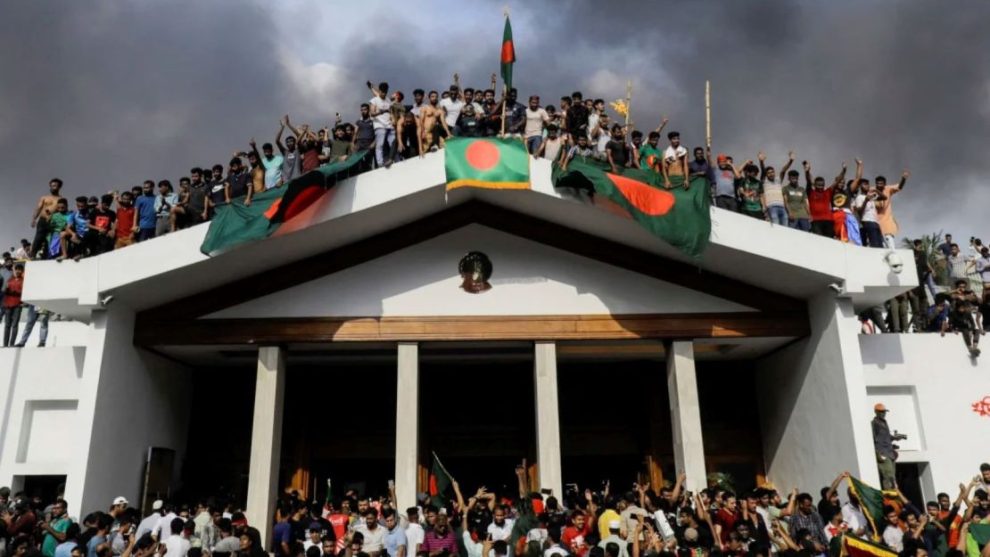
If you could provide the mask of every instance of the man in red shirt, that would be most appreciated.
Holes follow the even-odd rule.
[[[2,317],[4,321],[3,338],[3,346],[8,347],[15,344],[18,330],[22,303],[21,297],[23,288],[23,282],[24,264],[18,263],[13,266],[13,274],[6,282],[3,287]]]
[[[739,518],[738,503],[735,495],[730,492],[726,492],[723,496],[723,504],[716,512],[714,518],[714,522],[716,530],[716,536],[724,546],[729,542],[729,534],[735,530],[735,526]]]
[[[133,205],[133,195],[128,191],[124,191],[117,199],[118,206],[116,214],[116,221],[114,224],[114,236],[115,240],[114,249],[120,249],[134,243],[134,235],[136,223],[135,218],[135,209]]]
[[[813,233],[834,239],[834,224],[833,219],[832,200],[835,184],[842,184],[845,178],[847,164],[843,163],[841,172],[836,178],[832,186],[826,187],[824,178],[820,176],[816,177],[812,181],[810,164],[805,160],[804,165],[808,200],[811,218],[811,229]]]
[[[576,510],[571,514],[570,523],[563,531],[561,540],[563,545],[570,553],[579,557],[584,557],[587,553],[589,549],[586,538],[591,531],[590,524],[586,519],[585,514],[580,510]]]

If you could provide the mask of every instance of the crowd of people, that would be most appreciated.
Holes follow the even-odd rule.
[[[489,88],[461,87],[457,73],[453,85],[443,91],[414,89],[410,104],[402,91],[391,91],[388,83],[367,84],[371,98],[360,105],[358,119],[346,123],[338,113],[333,127],[293,126],[288,115],[281,119],[273,143],[264,143],[259,151],[254,138],[227,163],[198,165],[177,180],[178,190],[169,179],[143,181],[142,185],[97,195],[79,193],[71,202],[65,195],[62,179],[53,178],[32,213],[33,240],[23,239],[12,255],[13,260],[80,258],[122,248],[212,219],[217,207],[234,202],[250,205],[255,194],[284,186],[297,176],[359,153],[367,153],[354,172],[382,167],[443,148],[447,137],[515,137],[524,142],[531,156],[549,159],[566,168],[575,157],[595,158],[620,173],[625,168],[651,169],[659,174],[665,187],[673,187],[689,178],[705,178],[709,185],[712,205],[791,228],[870,247],[893,248],[898,229],[893,210],[893,197],[905,189],[910,173],[906,170],[891,184],[884,175],[865,178],[863,162],[856,158],[854,176],[848,179],[846,163],[832,180],[813,174],[811,162],[803,160],[798,171],[792,151],[779,170],[768,163],[764,152],[737,165],[731,155],[712,152],[711,145],[694,147],[690,156],[677,131],[666,133],[668,145],[659,145],[668,120],[644,134],[629,121],[618,122],[607,113],[604,99],[585,99],[580,91],[559,98],[559,106],[543,105],[539,96],[529,96],[527,105],[518,102],[515,88],[497,99],[494,74]],[[980,327],[954,317],[990,302],[990,261],[985,247],[962,268],[952,262],[953,273],[962,272],[967,280],[979,274],[975,293],[960,300],[954,293],[930,302],[923,296],[903,296],[888,304],[886,320],[874,312],[868,316],[878,329],[900,332],[946,326],[945,331],[970,331],[967,344],[976,355]],[[7,322],[19,316],[17,280],[6,286],[3,316]],[[918,262],[919,275],[934,290],[934,283],[923,275],[929,262]],[[5,332],[4,345],[19,344]],[[16,324],[8,328],[16,336]]]
[[[351,490],[321,503],[304,501],[296,491],[284,493],[267,528],[273,532],[271,546],[265,546],[260,534],[237,505],[209,498],[190,506],[155,500],[145,517],[123,497],[114,499],[106,512],[95,511],[78,520],[68,516],[66,500],[43,501],[0,488],[0,557],[188,557],[217,556],[260,557],[271,551],[278,557],[630,557],[762,556],[783,555],[807,557],[837,555],[843,534],[877,540],[899,556],[973,556],[966,534],[973,524],[990,524],[990,464],[982,464],[979,475],[960,484],[956,498],[942,492],[929,502],[911,501],[895,486],[879,517],[872,515],[850,487],[843,503],[839,485],[850,475],[843,473],[819,491],[819,499],[795,489],[783,494],[770,484],[737,494],[716,485],[694,493],[684,490],[684,476],[656,490],[648,484],[633,484],[630,490],[617,492],[606,482],[596,491],[571,487],[562,496],[530,491],[524,466],[517,467],[518,493],[493,493],[481,486],[466,498],[455,480],[448,496],[421,494],[415,507],[398,508],[392,484],[381,498]]]

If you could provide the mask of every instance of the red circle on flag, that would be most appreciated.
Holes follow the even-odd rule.
[[[494,167],[498,164],[500,157],[500,152],[497,146],[487,141],[479,140],[471,143],[465,150],[465,158],[469,165],[475,169],[481,171],[487,171]]]

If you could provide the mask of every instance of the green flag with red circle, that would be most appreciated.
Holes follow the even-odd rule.
[[[711,228],[709,189],[707,180],[702,176],[691,179],[686,188],[683,176],[670,176],[670,188],[664,187],[662,178],[656,171],[623,167],[613,174],[610,166],[605,162],[583,157],[576,157],[568,163],[566,170],[554,163],[552,178],[555,187],[583,191],[589,194],[594,204],[630,217],[653,234],[689,256],[698,257],[703,253],[709,243]]]
[[[447,190],[463,187],[474,187],[496,189],[530,189],[529,157],[522,140],[506,138],[475,138],[455,137],[446,141],[444,152]]]
[[[512,75],[513,65],[516,60],[511,25],[508,15],[506,14],[502,46],[500,56],[501,73],[505,89],[508,90],[512,88]]]

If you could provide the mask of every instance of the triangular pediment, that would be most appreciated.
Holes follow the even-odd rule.
[[[754,311],[751,307],[691,288],[655,278],[478,224],[471,224],[458,229],[364,263],[214,312],[203,318],[244,319],[359,316],[504,315],[669,314]],[[492,287],[480,293],[472,293],[462,288],[463,279],[459,273],[459,261],[469,252],[480,252],[491,262],[493,271],[487,283]]]

